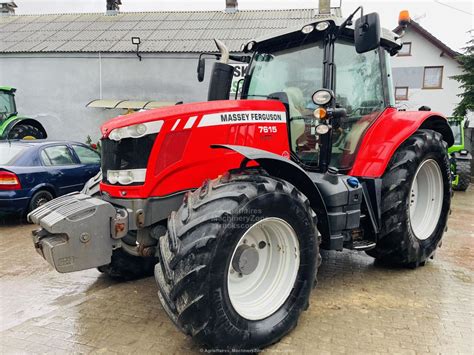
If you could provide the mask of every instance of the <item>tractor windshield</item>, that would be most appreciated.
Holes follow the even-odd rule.
[[[15,102],[14,101],[14,97],[11,93],[4,91],[0,91],[0,120],[3,120],[9,118],[12,114],[16,112]]]
[[[270,53],[260,52],[256,54],[249,70],[250,80],[246,97],[250,99],[261,99],[276,93],[285,93],[288,99],[290,118],[291,150],[308,164],[317,164],[319,160],[319,152],[316,142],[310,135],[310,122],[314,121],[314,105],[311,99],[313,92],[322,87],[323,73],[323,41],[315,43],[274,51]]]

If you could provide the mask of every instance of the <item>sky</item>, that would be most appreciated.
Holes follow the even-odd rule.
[[[467,32],[474,28],[474,1],[466,0],[380,0],[376,1],[370,0],[342,0],[342,12],[345,17],[358,6],[362,4],[365,13],[376,12],[380,14],[382,26],[391,29],[396,28],[399,12],[406,9],[410,11],[410,15],[426,29],[443,42],[453,49],[459,51],[472,36]],[[71,13],[86,12],[104,12],[106,0],[14,0],[18,6],[17,14]],[[222,10],[225,6],[225,0],[122,0],[121,12],[170,10],[185,11],[208,10]],[[238,0],[240,9],[276,9],[299,8],[317,8],[318,0]],[[340,0],[331,0],[333,6],[337,6]]]

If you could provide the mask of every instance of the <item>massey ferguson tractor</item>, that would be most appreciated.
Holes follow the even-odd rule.
[[[453,135],[445,117],[430,111],[405,112],[395,109],[389,60],[402,47],[395,34],[380,27],[377,13],[362,15],[352,25],[352,19],[359,9],[346,20],[334,17],[319,19],[302,27],[246,43],[240,55],[230,55],[223,43],[216,41],[220,51],[212,72],[207,102],[183,104],[115,118],[102,125],[102,178],[97,196],[75,193],[55,199],[30,213],[29,219],[40,226],[33,236],[35,248],[58,272],[66,273],[95,267],[112,277],[128,279],[154,273],[158,287],[158,296],[167,314],[179,329],[211,349],[238,350],[260,349],[276,342],[295,327],[301,312],[308,308],[310,295],[321,260],[320,249],[364,251],[382,263],[412,268],[424,265],[435,254],[447,225],[451,196],[450,164],[446,149],[453,144]],[[228,60],[250,63],[242,84],[242,100],[228,100],[233,70]],[[205,67],[200,59],[198,73],[202,79]]]

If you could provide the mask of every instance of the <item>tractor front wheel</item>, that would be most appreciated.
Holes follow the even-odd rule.
[[[310,207],[308,199],[289,183],[263,174],[246,172],[242,174],[232,174],[207,182],[195,192],[188,194],[179,210],[171,215],[168,222],[168,233],[159,240],[160,263],[155,267],[155,276],[159,289],[159,298],[168,315],[183,332],[194,337],[197,341],[212,349],[224,349],[228,351],[250,350],[255,351],[276,342],[295,327],[301,312],[308,307],[309,298],[316,272],[318,251],[316,224],[316,216]]]
[[[446,226],[450,208],[451,193],[450,168],[446,145],[442,138],[441,134],[431,130],[418,130],[398,148],[391,160],[382,180],[382,222],[381,231],[375,248],[366,253],[385,263],[410,267],[416,267],[424,264],[427,259],[432,256],[439,245]]]
[[[463,160],[460,159],[456,160],[456,174],[458,177],[458,182],[457,184],[453,186],[453,189],[457,191],[466,191],[469,186],[471,178],[471,160]]]

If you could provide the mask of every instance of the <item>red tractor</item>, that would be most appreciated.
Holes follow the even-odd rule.
[[[99,196],[77,193],[58,198],[31,212],[29,219],[42,227],[33,236],[36,250],[61,273],[96,267],[113,277],[128,279],[154,273],[159,289],[158,296],[166,312],[179,329],[209,347],[220,349],[260,349],[276,342],[295,327],[302,311],[308,308],[310,295],[320,263],[320,249],[364,251],[382,263],[417,268],[434,256],[446,228],[451,198],[450,166],[446,148],[453,144],[453,135],[444,116],[430,111],[404,112],[394,108],[389,56],[397,53],[401,46],[393,32],[381,30],[378,15],[374,13],[362,16],[351,26],[355,11],[347,20],[331,17],[320,19],[301,28],[247,43],[243,48],[244,55],[230,55],[222,43],[216,40],[221,52],[212,72],[208,102],[185,104],[114,118],[102,126],[102,177]],[[240,100],[228,100],[233,70],[228,59],[249,62]],[[201,59],[198,72],[201,79],[205,68]]]

